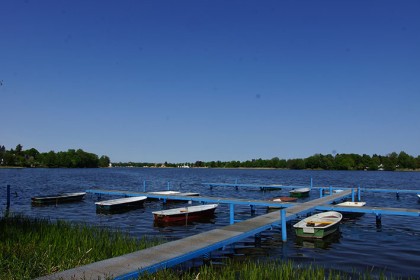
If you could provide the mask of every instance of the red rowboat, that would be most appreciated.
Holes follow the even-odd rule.
[[[297,201],[298,198],[294,197],[290,197],[283,196],[279,197],[275,197],[270,200],[270,201],[275,202],[293,202]],[[281,209],[282,207],[278,206],[280,207],[273,206],[269,206],[270,209]]]

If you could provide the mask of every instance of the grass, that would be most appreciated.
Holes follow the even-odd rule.
[[[0,279],[4,280],[13,279],[30,279],[83,265],[150,247],[164,242],[155,238],[144,238],[138,240],[123,232],[97,228],[85,225],[76,225],[62,221],[52,222],[48,220],[28,218],[20,215],[9,215],[0,219]]]
[[[382,280],[401,279],[383,274],[377,275],[371,275],[368,271],[364,273],[354,272],[350,274],[332,270],[326,270],[321,267],[301,267],[290,261],[276,261],[258,262],[251,260],[247,260],[243,262],[237,262],[229,261],[223,266],[202,266],[197,270],[187,271],[176,271],[171,269],[160,271],[154,274],[142,275],[139,279],[153,280],[157,279],[174,280],[228,280],[267,280],[276,279],[321,280],[369,280],[374,279]],[[416,278],[407,278],[410,279],[418,279]]]

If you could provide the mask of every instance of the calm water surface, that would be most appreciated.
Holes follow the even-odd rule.
[[[197,192],[204,196],[258,199],[268,199],[274,196],[288,195],[288,190],[266,191],[217,187],[212,189],[202,186],[203,182],[232,183],[237,179],[239,183],[262,184],[309,185],[311,177],[315,186],[354,187],[420,190],[420,172],[385,172],[256,170],[192,169],[172,169],[112,168],[110,169],[0,169],[0,212],[4,212],[6,205],[6,184],[11,185],[11,210],[30,216],[84,222],[101,227],[120,228],[137,237],[145,235],[163,236],[171,240],[178,239],[229,224],[229,210],[227,205],[220,205],[216,212],[216,218],[208,223],[197,223],[187,226],[157,227],[153,225],[152,211],[163,209],[165,206],[160,202],[147,202],[144,208],[133,210],[125,213],[109,215],[97,214],[94,202],[113,198],[88,194],[82,202],[43,207],[32,207],[30,197],[37,195],[52,194],[58,192],[74,192],[94,188],[142,191],[145,179],[148,191],[166,190],[169,181],[172,190],[188,192]],[[276,228],[262,233],[260,242],[250,238],[217,252],[212,253],[212,257],[215,262],[221,257],[232,256],[236,259],[247,258],[294,260],[298,264],[313,264],[349,272],[355,270],[404,277],[420,277],[420,217],[382,216],[382,227],[376,227],[374,215],[367,214],[359,218],[343,221],[340,226],[340,232],[325,240],[309,241],[296,238],[290,225],[288,229],[288,239],[286,243],[281,242],[281,230]],[[374,193],[362,193],[362,200],[367,202],[368,207],[376,206],[420,209],[420,200],[413,194],[401,194],[398,199],[394,194]],[[246,219],[252,217],[249,207],[237,207],[235,209],[235,219]],[[319,197],[319,193],[313,190],[309,198],[301,199],[301,202]],[[259,207],[254,215],[267,214],[267,208]],[[198,265],[201,260],[195,260],[191,265]],[[180,203],[165,207],[180,207]]]

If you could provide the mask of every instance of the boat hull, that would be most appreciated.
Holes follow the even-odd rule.
[[[184,193],[176,191],[158,191],[154,192],[149,192],[150,194],[157,195],[171,195],[184,196],[188,197],[189,196],[197,196],[201,195],[199,193],[191,192]],[[185,202],[184,200],[168,199],[166,199],[166,202],[172,202],[170,203],[177,202]],[[149,197],[146,199],[151,200],[159,200],[164,198],[157,198]]]
[[[31,199],[33,205],[46,205],[53,204],[66,203],[80,201],[83,199],[86,194],[85,192],[80,192],[82,193],[66,193],[54,195],[50,195],[33,197]]]
[[[280,197],[276,197],[270,200],[270,201],[275,202],[285,203],[296,202],[298,198],[294,197],[291,197],[284,196]],[[272,209],[282,209],[285,207],[277,206],[270,206],[267,208]]]
[[[297,189],[289,191],[289,195],[292,197],[302,198],[303,197],[308,197],[309,195],[310,189],[306,188],[302,189]]]
[[[348,211],[340,211],[340,212],[343,216],[344,219],[352,219],[361,217],[365,214],[363,213]],[[361,207],[365,206],[366,202],[357,202],[347,201],[345,202],[344,202],[336,204],[337,206],[348,207]]]
[[[180,208],[178,213],[165,214],[167,213],[165,211],[161,211],[153,212],[155,224],[183,224],[191,222],[207,220],[213,218],[217,205],[208,209],[200,210],[196,211],[194,207],[198,207],[196,206]]]
[[[337,231],[339,227],[337,223],[336,225],[329,227],[325,229],[315,228],[313,228],[313,232],[309,232],[307,228],[305,231],[305,228],[299,228],[295,229],[295,232],[298,237],[305,238],[309,238],[320,239],[324,238],[329,235]]]
[[[95,203],[97,212],[122,212],[143,207],[144,203],[147,198],[146,196],[143,196],[139,197],[134,197],[117,199],[105,201],[97,202]]]

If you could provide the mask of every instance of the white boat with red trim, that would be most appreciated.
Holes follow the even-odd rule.
[[[165,210],[156,211],[152,212],[154,216],[154,221],[158,223],[174,223],[185,222],[185,223],[213,217],[215,211],[219,204],[203,204],[205,205],[191,206],[171,209]]]

